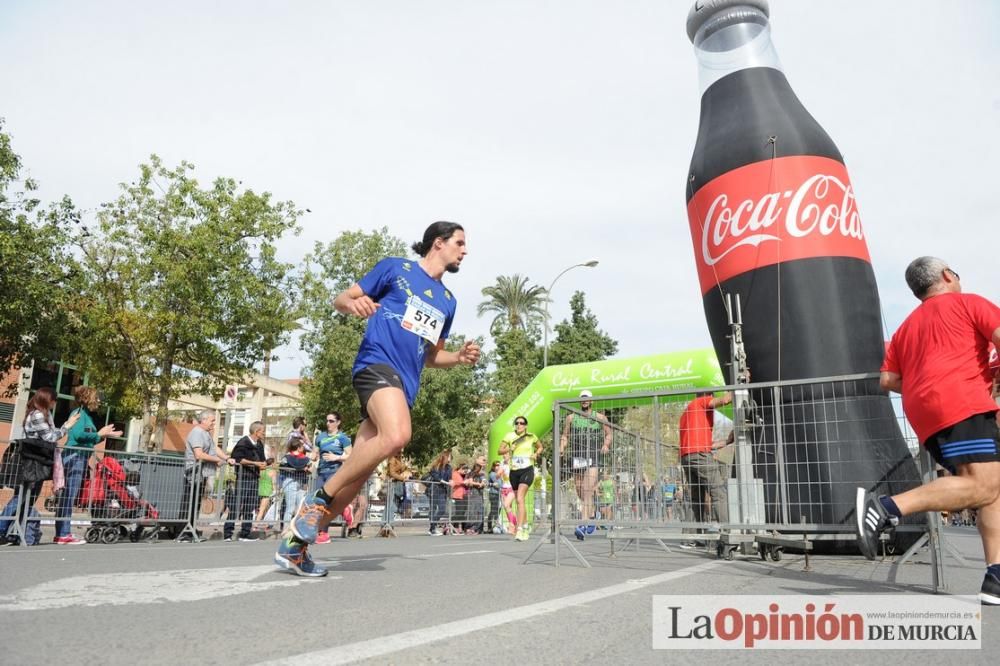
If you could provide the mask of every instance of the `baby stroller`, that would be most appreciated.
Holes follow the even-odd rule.
[[[144,538],[148,541],[156,541],[159,535],[159,527],[155,522],[160,514],[154,505],[142,499],[139,488],[141,463],[129,459],[122,463],[107,454],[97,465],[93,476],[85,482],[80,498],[81,503],[90,507],[92,524],[85,534],[86,542],[112,544],[127,536],[134,543]]]

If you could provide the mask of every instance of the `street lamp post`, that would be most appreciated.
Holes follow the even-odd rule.
[[[591,260],[586,262],[573,265],[566,268],[559,273],[552,281],[546,293],[544,326],[543,337],[543,367],[547,367],[548,345],[548,334],[549,322],[548,307],[552,290],[555,284],[562,275],[575,268],[580,267],[586,267],[591,268],[595,267],[600,263],[596,260]]]

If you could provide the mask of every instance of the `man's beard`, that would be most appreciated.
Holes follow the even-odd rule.
[[[457,262],[446,265],[446,271],[450,273],[455,273],[459,272],[460,264]]]

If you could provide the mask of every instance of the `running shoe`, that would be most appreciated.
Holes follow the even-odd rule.
[[[321,577],[327,575],[328,571],[325,567],[316,564],[308,554],[308,545],[289,537],[282,540],[274,556],[274,561],[276,565],[297,575],[307,577]]]
[[[241,536],[237,537],[240,542],[255,542],[260,540],[259,538],[251,534],[252,535]]]
[[[587,532],[587,525],[580,525],[575,529],[574,533],[577,539],[581,541],[585,539]]]
[[[354,522],[352,509],[351,505],[347,505],[342,513],[343,518],[348,528],[352,527]]]
[[[515,541],[529,541],[529,533],[527,529],[523,528],[519,528],[515,537]]]
[[[290,524],[290,529],[292,533],[305,543],[313,543],[317,540],[319,529],[319,524],[322,518],[330,515],[325,501],[317,497],[315,492],[305,498],[297,514]]]
[[[858,488],[856,495],[856,536],[859,549],[868,560],[874,560],[878,550],[879,535],[888,528],[898,526],[899,518],[888,514],[875,494],[862,488]]]
[[[87,544],[86,540],[71,534],[63,536],[55,538],[54,543],[61,545],[78,545]]]
[[[328,531],[323,531],[318,534],[317,541],[314,543],[319,544],[325,544],[330,543],[331,539]]]
[[[1000,605],[1000,579],[991,572],[987,571],[984,578],[979,596],[981,603],[985,605]]]

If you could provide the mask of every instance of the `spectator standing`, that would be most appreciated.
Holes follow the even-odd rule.
[[[262,532],[266,536],[269,521],[277,522],[276,512],[271,512],[274,498],[276,494],[278,469],[273,449],[263,443],[263,431],[260,439],[256,443],[258,454],[266,462],[261,471],[258,480],[257,492],[259,500],[256,518]],[[271,520],[267,519],[270,514]]]
[[[285,448],[287,449],[292,440],[298,440],[302,445],[304,450],[307,454],[312,451],[313,445],[306,433],[307,425],[304,417],[298,416],[293,419],[292,429],[286,437]]]
[[[43,387],[38,389],[28,402],[23,426],[24,438],[40,440],[51,446],[51,451],[37,450],[48,462],[49,476],[54,462],[55,446],[80,419],[79,411],[74,411],[60,428],[55,427],[51,412],[55,404],[55,395],[51,388]],[[14,521],[24,524],[25,518],[37,518],[26,523],[24,539],[27,545],[39,545],[41,537],[41,529],[37,519],[38,513],[34,506],[45,479],[36,479],[27,481],[14,480],[15,492],[0,515],[0,537],[5,537],[9,545],[20,545],[20,537],[6,537],[10,527]],[[28,456],[28,451],[22,451],[22,456]]]
[[[406,501],[406,481],[411,477],[411,473],[401,454],[394,454],[388,459],[386,471],[387,482],[389,486],[386,490],[387,504],[382,527],[381,536],[394,537],[395,535],[392,525],[397,507],[402,515]]]
[[[198,414],[198,421],[187,436],[185,443],[185,466],[184,501],[188,502],[187,515],[188,523],[177,540],[184,541],[200,540],[202,534],[196,527],[201,511],[201,505],[205,487],[210,485],[209,481],[227,463],[228,459],[224,452],[216,445],[214,434],[216,419],[216,411],[207,409]]]
[[[452,518],[452,531],[456,534],[463,534],[465,524],[468,514],[468,503],[467,499],[468,485],[467,476],[469,472],[469,468],[467,464],[463,464],[462,466],[454,470],[452,475],[451,494],[451,498],[454,504],[454,512]]]
[[[880,532],[897,524],[902,517],[931,511],[977,509],[977,521],[987,566],[979,597],[984,605],[1000,605],[1000,438],[996,418],[998,407],[990,392],[989,343],[1000,346],[1000,308],[981,296],[963,293],[959,275],[944,261],[935,257],[920,257],[909,264],[904,278],[920,305],[910,314],[891,338],[881,370],[880,385],[886,391],[901,392],[904,412],[922,444],[939,465],[953,473],[897,495],[879,496],[865,488],[857,488],[856,523],[859,550],[868,560],[876,557]]]
[[[429,518],[429,535],[438,536],[448,530],[447,523],[447,506],[450,487],[452,483],[451,453],[450,449],[445,449],[434,461],[428,473],[424,478],[427,492],[429,496],[430,509]]]
[[[316,449],[318,454],[316,488],[320,489],[339,470],[343,463],[351,454],[352,441],[341,429],[342,418],[339,412],[331,412],[326,415],[326,432],[318,437],[316,441]],[[328,543],[330,538],[329,529],[320,531],[316,542],[320,544]],[[349,524],[351,513],[349,506],[344,514],[345,519]]]
[[[494,527],[497,522],[499,516],[500,506],[501,480],[499,471],[500,461],[494,461],[491,466],[490,471],[487,477],[488,498],[487,517],[487,532],[494,532]]]
[[[719,397],[714,397],[712,391],[698,392],[695,398],[685,408],[680,418],[680,458],[694,522],[708,522],[723,523],[728,521],[728,504],[726,487],[718,463],[711,452],[715,449],[725,446],[725,442],[713,442],[714,409],[732,403],[732,393],[726,393]],[[711,498],[710,506],[706,504],[706,494]]]
[[[288,442],[289,449],[283,459],[279,468],[279,482],[283,496],[283,518],[286,525],[291,520],[309,485],[309,477],[312,461],[304,449],[304,443],[300,440],[294,439]]]
[[[101,403],[97,390],[89,386],[79,386],[73,389],[74,399],[78,406],[75,411],[79,414],[78,420],[67,430],[67,439],[62,454],[62,463],[64,470],[65,484],[57,506],[55,528],[56,532],[55,543],[63,545],[81,544],[86,542],[72,533],[71,526],[73,506],[81,488],[91,449],[103,450],[105,437],[118,437],[122,435],[122,431],[115,430],[114,424],[108,424],[99,429],[96,428],[93,418]]]
[[[486,479],[484,471],[485,465],[485,457],[477,458],[466,479],[468,488],[467,497],[467,509],[468,515],[465,527],[467,534],[479,534],[483,531],[484,515],[484,490],[486,483]]]
[[[250,425],[249,434],[241,438],[234,447],[229,457],[235,462],[236,470],[235,511],[230,512],[224,526],[224,541],[233,541],[234,520],[243,520],[238,537],[239,541],[255,541],[259,540],[251,533],[252,522],[258,507],[259,477],[266,467],[262,442],[264,433],[264,424],[258,420]]]

